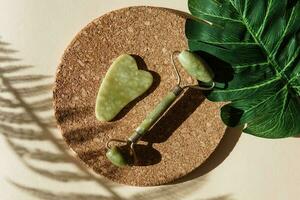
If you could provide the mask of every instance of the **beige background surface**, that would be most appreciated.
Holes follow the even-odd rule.
[[[233,148],[229,156],[212,171],[201,177],[176,185],[151,188],[139,188],[116,185],[93,176],[86,178],[64,182],[52,179],[44,175],[39,174],[28,168],[28,164],[48,170],[58,170],[67,169],[76,173],[86,173],[71,163],[55,163],[47,164],[42,161],[31,161],[25,162],[17,156],[15,151],[8,145],[7,138],[0,134],[0,145],[1,156],[0,165],[0,200],[55,199],[109,199],[113,196],[123,199],[208,199],[267,200],[298,200],[300,196],[299,187],[300,183],[299,138],[292,138],[277,140],[270,140],[258,138],[242,133],[234,149],[229,135],[222,145],[223,149],[218,149],[218,154],[211,158],[211,165],[207,168],[213,168],[229,149]],[[53,77],[47,82],[52,82],[56,67],[65,48],[78,31],[93,19],[111,10],[134,5],[150,5],[167,7],[187,11],[187,4],[185,0],[171,0],[167,1],[155,0],[77,0],[0,0],[0,32],[1,40],[10,43],[9,47],[19,51],[13,56],[21,59],[17,64],[34,65],[27,73],[47,74]],[[26,140],[28,148],[47,150],[54,152],[59,152],[59,148],[50,141],[46,140],[38,142]],[[51,115],[52,111],[39,113],[38,116],[43,117]],[[28,190],[15,187],[12,182],[25,186]],[[15,143],[24,145],[25,141],[14,139]],[[50,131],[55,135],[59,135],[55,129],[51,128]],[[51,97],[50,88],[44,95]],[[6,86],[1,79],[1,88]],[[7,63],[1,62],[0,67],[5,66]]]

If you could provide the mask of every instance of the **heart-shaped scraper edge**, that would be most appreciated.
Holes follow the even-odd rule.
[[[96,118],[100,121],[110,121],[129,103],[141,95],[149,89],[153,82],[153,78],[150,72],[139,70],[137,64],[135,60],[131,55],[123,54],[116,59],[110,67],[103,80],[99,90],[96,102],[96,106],[95,110],[96,114]]]

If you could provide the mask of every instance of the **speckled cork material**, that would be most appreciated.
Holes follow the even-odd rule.
[[[225,128],[219,116],[219,109],[222,105],[207,101],[199,90],[191,89],[187,90],[155,125],[137,146],[137,155],[140,160],[139,166],[120,168],[113,166],[105,157],[105,143],[111,138],[126,139],[145,117],[176,83],[176,79],[171,64],[170,56],[173,51],[188,49],[184,31],[186,17],[168,9],[148,7],[131,7],[111,12],[95,20],[86,26],[75,38],[67,48],[58,67],[54,91],[54,106],[56,119],[59,127],[67,144],[76,152],[79,158],[96,172],[116,182],[129,185],[146,186],[165,184],[185,175],[202,164],[215,149],[225,132]],[[150,71],[155,79],[151,88],[143,95],[123,109],[113,122],[100,122],[95,119],[95,101],[101,81],[109,67],[115,58],[124,53],[134,55],[138,62],[139,69]],[[192,83],[193,79],[181,69],[182,78],[185,83]]]

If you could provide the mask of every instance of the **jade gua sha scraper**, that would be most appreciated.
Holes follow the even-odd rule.
[[[151,73],[142,70],[138,70],[137,64],[135,60],[132,56],[124,54],[117,58],[109,69],[101,85],[96,102],[96,116],[98,120],[103,121],[109,121],[113,119],[127,104],[142,94],[151,86],[153,82],[153,78]]]
[[[215,84],[213,80],[214,75],[212,71],[206,64],[206,63],[194,54],[185,50],[181,52],[174,52],[171,57],[172,62],[177,79],[177,84],[157,105],[152,112],[151,111],[127,140],[111,139],[106,144],[107,151],[106,156],[113,164],[119,167],[138,163],[138,159],[135,152],[134,146],[160,118],[183,92],[186,88],[193,88],[203,90],[212,90]],[[110,121],[130,102],[142,94],[151,86],[153,79],[150,73],[142,70],[138,70],[134,58],[125,54],[116,59],[108,71],[100,87],[96,102],[96,116],[99,121]],[[181,78],[174,62],[174,55],[178,53],[178,59],[183,68],[187,71],[189,75],[201,82],[205,86],[195,85],[181,85]],[[112,142],[124,143],[126,148],[117,146],[111,146]],[[129,155],[124,153],[124,149],[130,149]]]

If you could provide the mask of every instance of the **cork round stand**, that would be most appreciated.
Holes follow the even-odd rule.
[[[146,186],[165,184],[185,175],[201,165],[215,149],[225,132],[225,128],[220,119],[219,114],[220,104],[207,101],[199,90],[188,89],[141,141],[136,149],[139,160],[138,166],[119,168],[112,165],[105,156],[106,151],[105,144],[111,138],[126,139],[153,108],[176,84],[176,80],[171,63],[170,55],[173,51],[188,49],[187,42],[185,38],[185,25],[186,17],[178,12],[169,9],[149,7],[131,7],[111,12],[91,22],[79,33],[67,48],[58,67],[54,91],[54,106],[56,119],[59,127],[67,144],[71,147],[82,161],[96,172],[116,182],[129,185]],[[142,96],[123,109],[113,122],[103,123],[96,120],[94,110],[96,96],[102,79],[114,59],[124,53],[131,54],[136,58],[139,68],[150,71],[155,79],[151,88]],[[190,83],[195,81],[182,70],[179,70],[184,82]]]

